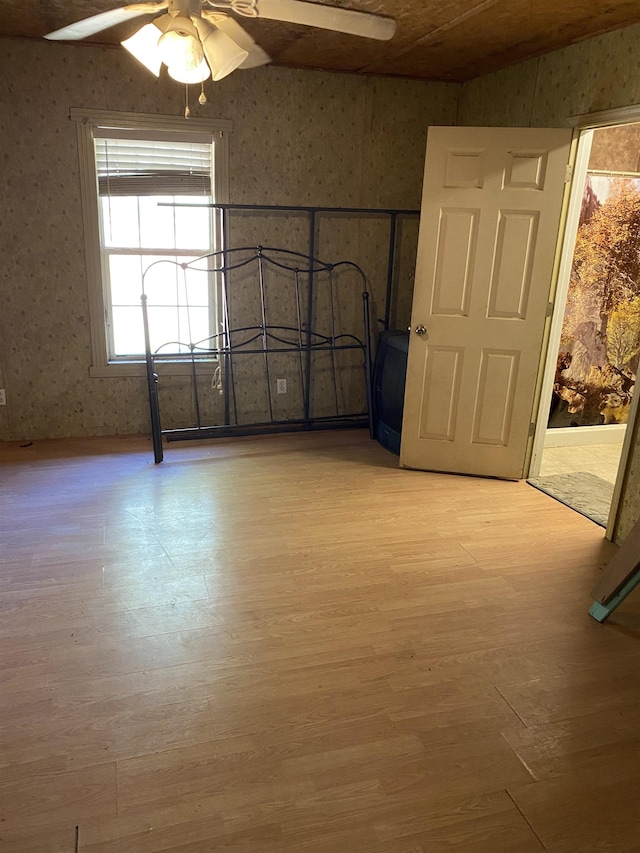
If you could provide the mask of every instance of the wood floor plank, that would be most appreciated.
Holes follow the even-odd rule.
[[[614,710],[636,703],[637,694],[635,685],[629,682],[628,672],[638,668],[638,660],[635,656],[622,663],[617,672],[614,664],[610,673],[603,670],[597,672],[580,670],[573,676],[565,675],[513,684],[501,684],[500,691],[505,699],[527,726],[537,726],[586,715],[605,710]]]
[[[406,843],[416,843],[426,852],[441,853],[448,851],[467,851],[471,853],[491,853],[498,850],[505,853],[536,853],[544,848],[505,791],[501,790],[491,794],[478,796],[444,805],[440,805],[430,813],[426,810],[415,811],[402,817],[376,821],[375,826],[376,833],[385,846],[404,838]],[[389,846],[381,849],[393,849]]]
[[[205,799],[188,808],[148,809],[143,815],[107,817],[86,820],[79,833],[79,849],[85,853],[121,853],[128,850],[138,853],[157,853],[190,844],[200,844],[202,849],[215,838],[224,837],[225,829],[223,818],[210,808]]]
[[[209,599],[190,601],[175,601],[170,604],[111,611],[99,597],[91,601],[23,597],[19,600],[8,594],[5,598],[6,611],[19,611],[10,623],[0,629],[0,641],[6,651],[32,651],[69,646],[92,646],[97,634],[106,643],[109,637],[138,639],[159,634],[176,634],[213,627],[223,621],[220,607]]]
[[[8,773],[0,782],[0,813],[4,816],[3,829],[14,832],[23,830],[27,825],[39,831],[50,827],[60,828],[78,825],[88,818],[116,814],[116,766],[114,762],[68,771],[51,770],[17,778]]]
[[[27,448],[0,443],[0,790],[0,851],[9,853],[72,853],[76,825],[83,852],[280,853],[533,853],[546,847],[554,853],[635,849],[640,830],[633,794],[640,780],[639,742],[634,727],[640,705],[640,607],[632,595],[605,627],[588,619],[589,592],[611,553],[599,527],[524,484],[399,470],[396,459],[358,430],[332,433],[258,437],[167,447],[166,462],[155,467],[146,436],[38,442]]]
[[[157,702],[141,709],[128,702],[107,701],[88,704],[62,706],[52,701],[45,719],[26,718],[0,731],[0,773],[12,775],[12,765],[18,766],[24,762],[44,761],[50,753],[53,742],[59,755],[65,756],[66,769],[94,766],[116,760],[174,748],[185,744],[196,743],[214,735],[208,703],[204,700],[162,705]]]
[[[6,829],[0,825],[0,850],[4,853],[13,853],[19,851],[23,853],[75,853],[76,827],[71,825],[60,827],[49,827],[42,830],[37,830],[32,827],[24,827],[20,829]]]
[[[555,779],[542,781],[526,787],[510,789],[510,794],[545,846],[557,853],[570,853],[577,850],[589,853],[605,850],[625,850],[640,837],[640,815],[637,803],[637,774],[638,756],[637,751],[633,758],[636,769],[626,768],[619,778],[612,778],[612,774],[617,775],[617,768],[602,769],[594,774],[571,774]],[[606,814],[599,809],[602,803],[606,803]]]

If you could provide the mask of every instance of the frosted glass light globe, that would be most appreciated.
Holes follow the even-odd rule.
[[[168,66],[168,73],[170,77],[178,82],[186,84],[193,84],[200,83],[209,78],[211,74],[209,67],[204,59],[196,69],[184,69],[180,67]]]
[[[185,27],[181,27],[177,18],[172,27],[158,39],[158,48],[163,62],[170,67],[183,69],[187,71],[197,69],[204,57],[202,45],[196,36]]]

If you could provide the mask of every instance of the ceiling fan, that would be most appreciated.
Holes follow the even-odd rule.
[[[237,68],[251,68],[268,63],[271,59],[230,13],[249,18],[262,18],[310,26],[374,39],[387,40],[393,36],[396,26],[394,18],[301,0],[162,0],[156,3],[152,0],[107,11],[49,33],[44,37],[51,40],[79,40],[121,23],[146,15],[157,13],[157,17],[121,44],[152,73],[158,77],[163,63],[167,65],[169,76],[184,84],[201,83],[211,76],[214,81],[220,80]]]

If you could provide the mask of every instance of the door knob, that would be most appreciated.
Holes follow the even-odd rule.
[[[425,325],[420,324],[415,327],[415,333],[420,336],[424,336],[427,332],[427,329]]]

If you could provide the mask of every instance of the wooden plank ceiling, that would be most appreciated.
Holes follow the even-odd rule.
[[[463,81],[602,33],[640,22],[640,2],[634,0],[468,0],[332,0],[332,4],[391,16],[397,20],[397,33],[391,41],[384,43],[317,29],[264,20],[238,19],[271,57],[273,64],[290,67],[328,69],[347,72],[397,75],[437,81]],[[38,38],[65,25],[124,4],[108,0],[2,0],[0,20],[0,37],[21,37]],[[116,45],[150,19],[141,18],[133,22],[104,31],[85,41],[92,44]]]

